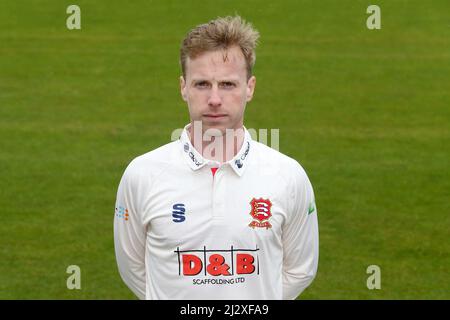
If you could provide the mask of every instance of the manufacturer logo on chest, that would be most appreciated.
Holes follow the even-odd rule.
[[[173,222],[179,223],[185,221],[186,217],[185,216],[185,205],[181,203],[179,203],[173,205],[172,218],[173,216]]]
[[[259,198],[260,199],[253,198],[250,203],[251,207],[250,215],[252,216],[253,220],[249,225],[249,227],[253,228],[257,227],[261,228],[265,228],[267,229],[273,227],[268,220],[272,215],[271,210],[272,204],[269,199],[265,199]]]

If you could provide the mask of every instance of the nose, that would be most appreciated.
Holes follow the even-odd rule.
[[[208,99],[208,105],[211,107],[220,107],[222,102],[218,90],[219,89],[215,86],[213,86],[210,92],[210,95]]]

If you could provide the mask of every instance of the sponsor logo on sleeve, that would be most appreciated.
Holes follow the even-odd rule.
[[[315,211],[315,202],[311,202],[313,203],[310,203],[308,210],[308,215]]]
[[[118,206],[116,207],[115,208],[115,215],[120,219],[124,219],[126,221],[130,220],[129,219],[129,214],[128,209],[122,206]]]

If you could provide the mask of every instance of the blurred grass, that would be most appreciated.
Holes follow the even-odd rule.
[[[315,189],[320,222],[320,260],[317,278],[300,298],[307,299],[449,299],[449,212],[450,176],[449,172],[450,76],[449,1],[376,1],[381,8],[382,30],[368,30],[365,25],[367,1],[214,1],[135,1],[129,4],[117,1],[77,1],[82,14],[82,30],[68,31],[65,26],[67,2],[45,0],[22,2],[7,0],[0,4],[0,248],[0,299],[121,299],[134,298],[118,276],[113,249],[112,222],[116,188],[125,167],[132,158],[168,142],[172,131],[188,122],[188,115],[178,91],[178,52],[181,39],[190,28],[218,16],[238,13],[253,23],[262,35],[255,70],[257,81],[255,99],[247,106],[246,123],[247,128],[280,128],[280,151],[294,157],[306,168]],[[82,290],[67,291],[65,269],[72,264],[80,265],[82,272]],[[382,290],[366,289],[366,267],[373,264],[380,265],[382,274]]]

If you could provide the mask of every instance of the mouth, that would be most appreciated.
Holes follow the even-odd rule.
[[[227,116],[226,114],[204,114],[203,117],[210,119],[218,119],[223,118]]]

